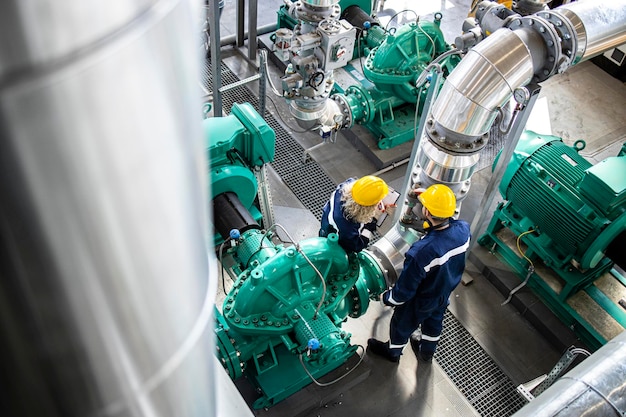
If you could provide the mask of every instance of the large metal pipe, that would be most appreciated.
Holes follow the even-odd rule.
[[[469,52],[446,80],[433,106],[433,117],[438,137],[433,139],[439,146],[446,147],[457,153],[464,151],[464,146],[470,152],[478,152],[480,147],[476,143],[482,143],[481,136],[489,131],[500,107],[511,98],[514,90],[527,84],[532,80],[540,82],[578,63],[626,42],[626,0],[616,0],[600,6],[590,0],[581,0],[576,2],[534,15],[512,19],[508,26],[497,30]],[[449,139],[441,140],[442,135]]]
[[[17,0],[3,3],[0,24],[0,248],[0,331],[5,337],[0,345],[4,372],[3,412],[11,416],[215,416],[212,350],[211,316],[215,289],[215,263],[208,262],[206,245],[207,215],[204,150],[198,112],[200,105],[197,84],[200,60],[196,53],[195,13],[190,2],[174,0],[97,2]]]
[[[586,60],[626,43],[626,2],[619,0],[599,3],[591,0],[583,1],[579,0],[556,8],[554,12],[571,22],[574,26],[578,43],[576,58],[573,64]]]
[[[433,105],[432,115],[436,123],[444,129],[440,136],[448,135],[452,132],[458,134],[446,141],[437,141],[438,145],[445,144],[463,151],[462,147],[456,146],[459,141],[468,142],[482,135],[488,131],[497,115],[497,111],[511,96],[515,88],[529,82],[533,75],[533,62],[531,52],[518,33],[507,29],[500,29],[470,50],[448,77],[438,97]],[[470,151],[477,152],[472,147]]]
[[[626,332],[623,332],[558,380],[549,388],[516,413],[512,417],[524,417],[528,416],[537,417],[606,417],[613,416],[617,417],[626,415]]]

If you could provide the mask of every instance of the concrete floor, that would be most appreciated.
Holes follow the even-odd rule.
[[[470,285],[458,287],[452,295],[449,310],[515,386],[524,383],[550,371],[568,346],[582,344],[526,288],[517,293],[519,302],[501,305],[508,290],[519,284],[519,280],[482,247],[474,247],[465,275],[473,280]],[[273,416],[328,416],[353,415],[376,416],[457,416],[480,415],[442,369],[436,359],[432,365],[419,364],[408,347],[398,366],[366,353],[355,378],[343,380],[328,388],[310,387],[268,410],[256,410],[254,415]],[[576,139],[584,139],[588,145],[582,154],[594,163],[616,154],[626,139],[626,86],[590,62],[585,62],[543,83],[541,95],[534,112],[533,129],[559,136],[570,146]],[[394,188],[401,189],[406,165],[381,173],[374,163],[341,134],[336,143],[315,148],[309,154],[336,184],[348,177],[377,173]],[[275,172],[270,171],[276,221],[284,226],[295,239],[317,236],[318,221]],[[395,11],[405,8],[428,7],[433,8],[419,14],[443,10],[447,41],[452,43],[469,8],[470,0],[445,0],[441,2],[387,1],[384,6]],[[373,303],[363,317],[347,321],[343,328],[352,334],[352,343],[365,346],[369,336],[386,340],[391,310]],[[470,195],[463,203],[461,218],[471,221],[477,211],[490,175],[488,168],[474,174]],[[269,105],[270,111],[285,119],[282,123],[304,149],[317,145],[321,141],[317,135],[296,133],[295,122],[288,117],[281,102]],[[241,78],[255,70],[233,47],[223,47],[222,54],[224,63]],[[280,2],[273,0],[271,10],[264,2],[259,14],[259,26],[273,21]],[[223,34],[234,29],[224,22],[234,13],[234,1],[226,0],[222,24]],[[244,385],[238,384],[244,397],[253,395]],[[276,82],[280,75],[274,67],[271,76]],[[388,11],[380,13],[381,19],[392,14]],[[534,306],[534,317],[529,317],[530,306]]]

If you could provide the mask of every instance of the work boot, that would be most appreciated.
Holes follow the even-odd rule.
[[[432,363],[433,356],[432,354],[428,354],[420,351],[417,353],[417,357],[420,362],[428,363]]]
[[[394,355],[391,351],[389,347],[388,342],[382,342],[371,337],[368,341],[368,350],[374,354],[385,358],[391,362],[398,363],[400,359],[400,354]]]
[[[434,354],[430,354],[422,352],[420,348],[420,339],[412,335],[411,335],[410,339],[410,343],[413,351],[420,362],[428,363],[432,363],[433,355]]]

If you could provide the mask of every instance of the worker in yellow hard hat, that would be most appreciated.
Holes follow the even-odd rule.
[[[460,282],[465,266],[465,254],[470,244],[470,228],[467,222],[454,219],[456,211],[456,197],[450,188],[442,184],[435,184],[420,192],[418,198],[422,205],[421,213],[426,224],[426,234],[412,245],[406,253],[403,269],[395,285],[381,295],[381,300],[385,305],[395,307],[391,320],[389,341],[383,342],[376,339],[368,339],[368,351],[384,357],[393,362],[398,362],[403,349],[409,340],[419,360],[423,362],[431,362],[442,331],[444,314],[449,302],[450,294]],[[420,327],[422,332],[418,338],[416,332]]]
[[[325,237],[332,233],[338,234],[340,245],[348,252],[358,252],[368,246],[372,233],[376,228],[376,217],[386,209],[382,202],[389,192],[389,188],[385,181],[375,176],[369,175],[358,179],[350,178],[338,185],[331,195],[329,201],[324,205],[319,236]]]

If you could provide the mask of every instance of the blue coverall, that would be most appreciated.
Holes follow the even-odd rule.
[[[324,205],[319,236],[324,237],[331,233],[337,233],[339,238],[338,242],[342,248],[348,252],[358,252],[367,247],[369,243],[371,234],[376,228],[376,219],[366,224],[357,222],[347,219],[344,210],[343,202],[341,200],[343,186],[357,180],[353,178],[350,178],[338,185],[331,195],[329,201]]]
[[[411,334],[421,325],[420,353],[427,355],[433,355],[442,331],[444,314],[449,302],[450,294],[460,282],[465,266],[465,254],[470,244],[470,227],[466,221],[450,219],[448,228],[430,231],[420,240],[415,242],[406,253],[403,270],[394,286],[383,294],[383,302],[387,305],[395,307],[391,322],[389,348],[392,355],[400,355]]]

